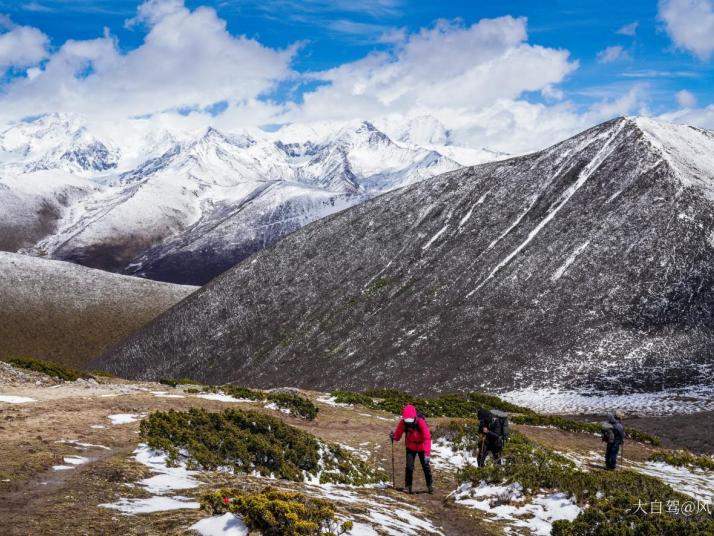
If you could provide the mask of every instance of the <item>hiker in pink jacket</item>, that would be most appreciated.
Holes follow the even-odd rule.
[[[405,433],[406,458],[405,481],[405,492],[412,493],[412,487],[415,459],[418,454],[423,469],[429,494],[433,493],[432,476],[430,466],[431,442],[431,433],[424,417],[418,413],[415,407],[410,404],[403,408],[402,418],[394,431],[390,433],[390,439],[398,442]]]

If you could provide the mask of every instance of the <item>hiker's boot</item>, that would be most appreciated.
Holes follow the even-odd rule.
[[[429,494],[433,494],[434,490],[434,489],[432,485],[429,485],[428,488],[428,492]]]
[[[410,486],[405,486],[402,491],[408,494],[412,494],[412,487]]]

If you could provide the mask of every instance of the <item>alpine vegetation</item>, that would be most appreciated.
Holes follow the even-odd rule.
[[[360,484],[375,483],[386,480],[386,476],[350,454],[337,445],[326,444],[308,433],[286,424],[282,420],[253,411],[228,409],[218,414],[194,408],[184,412],[174,411],[153,413],[142,421],[140,429],[142,439],[151,447],[167,453],[169,462],[185,461],[189,467],[212,470],[227,467],[238,473],[254,473],[298,482],[313,481],[320,483]]]

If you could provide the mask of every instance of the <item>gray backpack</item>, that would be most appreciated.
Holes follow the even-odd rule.
[[[601,422],[601,438],[603,442],[609,443],[613,443],[615,440],[615,435],[614,428],[612,424],[608,422]]]
[[[491,430],[500,436],[503,441],[504,441],[509,437],[510,429],[507,413],[499,410],[491,410],[492,420]]]

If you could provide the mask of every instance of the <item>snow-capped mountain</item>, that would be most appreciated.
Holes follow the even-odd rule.
[[[291,385],[314,388],[396,387],[424,393],[473,389],[563,388],[602,393],[714,387],[714,302],[714,132],[639,118],[622,118],[602,124],[538,153],[462,169],[394,191],[299,230],[234,267],[102,357],[96,364],[123,376],[148,379],[173,374],[212,382],[232,381],[259,386]]]
[[[433,149],[394,140],[368,122],[310,126],[292,125],[271,133],[257,129],[228,133],[212,128],[196,133],[150,130],[121,138],[98,135],[77,117],[55,114],[11,127],[0,134],[0,229],[5,237],[0,248],[75,262],[88,266],[186,284],[202,284],[249,255],[306,224],[390,190],[460,167],[458,162]]]

